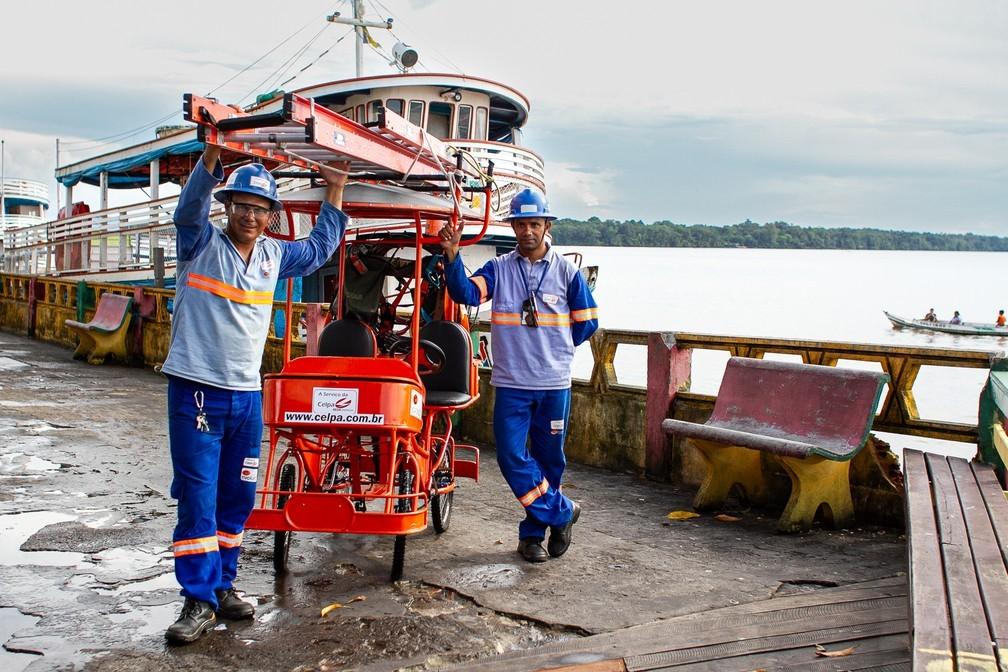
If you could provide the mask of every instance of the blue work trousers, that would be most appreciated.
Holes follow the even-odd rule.
[[[263,424],[261,391],[227,390],[169,375],[168,395],[169,437],[174,476],[170,495],[178,501],[178,521],[173,535],[176,577],[182,588],[182,595],[218,605],[215,591],[230,589],[235,578],[244,525],[254,505]],[[200,400],[205,414],[207,432],[197,426]]]
[[[570,406],[570,388],[555,390],[526,390],[502,387],[495,387],[494,430],[498,464],[505,479],[516,497],[525,509],[526,517],[519,525],[519,538],[544,539],[547,527],[564,525],[571,519],[573,503],[560,490],[566,459],[563,451]]]

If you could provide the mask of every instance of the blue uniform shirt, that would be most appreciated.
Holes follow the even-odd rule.
[[[176,289],[169,354],[161,369],[164,373],[223,388],[235,390],[258,390],[261,386],[259,372],[271,314],[274,291],[278,280],[309,274],[325,263],[335,250],[345,231],[348,216],[330,204],[323,203],[315,226],[306,240],[286,242],[266,237],[259,238],[247,264],[223,231],[209,222],[212,188],[224,178],[219,163],[211,175],[200,160],[196,166],[180,195],[174,218],[177,234]]]
[[[460,253],[446,268],[446,281],[450,295],[456,302],[474,306],[491,299],[491,333],[494,362],[490,383],[495,386],[531,390],[563,389],[570,387],[575,347],[589,338],[598,327],[597,305],[581,273],[566,257],[558,254],[550,247],[545,256],[534,263],[523,257],[516,250],[492,259],[467,279]],[[534,296],[539,327],[525,326],[522,317],[522,303]]]

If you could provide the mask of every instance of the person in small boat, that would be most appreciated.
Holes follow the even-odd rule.
[[[597,330],[597,306],[581,272],[565,257],[557,253],[546,239],[554,218],[543,195],[531,189],[523,189],[512,199],[508,218],[517,238],[517,249],[492,259],[467,278],[459,248],[463,227],[447,224],[439,233],[447,261],[445,273],[448,292],[457,303],[476,306],[488,300],[492,301],[491,332],[494,360],[491,383],[495,391],[493,422],[499,468],[519,503],[524,507],[525,517],[518,526],[518,553],[528,562],[536,563],[562,556],[570,546],[573,526],[580,516],[580,505],[561,492],[561,482],[566,463],[564,444],[568,429],[574,349]],[[543,548],[548,529],[550,538]]]
[[[930,322],[939,321],[937,316],[934,308],[930,308],[928,312],[923,319]]]
[[[949,324],[957,325],[962,324],[962,319],[961,319],[959,311],[954,311],[953,317],[949,320]]]
[[[996,327],[1002,327],[1006,326],[1006,320],[1005,311],[1000,309],[996,321]]]
[[[171,644],[189,644],[214,627],[218,616],[233,620],[253,618],[254,606],[239,597],[234,586],[245,521],[253,510],[263,429],[260,367],[270,322],[275,287],[280,279],[309,274],[329,259],[345,233],[347,217],[340,209],[347,174],[331,167],[319,167],[328,187],[314,230],[304,241],[286,242],[262,236],[273,214],[282,208],[273,176],[260,164],[249,164],[233,170],[224,188],[213,195],[225,204],[227,222],[223,231],[213,226],[209,218],[212,190],[224,178],[219,147],[208,146],[181,192],[174,215],[177,238],[177,286],[169,352],[161,370],[168,378],[168,429],[173,472],[171,496],[178,500],[177,524],[172,535],[175,573],[185,600],[179,618],[165,632]]]

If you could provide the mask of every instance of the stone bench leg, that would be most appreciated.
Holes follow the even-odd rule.
[[[778,529],[783,532],[803,531],[810,529],[819,506],[825,504],[827,517],[834,528],[846,527],[854,520],[854,514],[849,481],[850,461],[837,461],[818,456],[803,458],[788,457],[779,455],[774,457],[783,465],[791,480],[791,494],[785,509],[778,522]]]
[[[127,315],[120,327],[113,332],[90,332],[95,345],[88,356],[88,362],[92,364],[102,364],[107,356],[111,355],[124,364],[128,362],[126,343],[131,317]]]
[[[693,501],[693,507],[698,510],[715,509],[723,505],[733,485],[740,485],[748,501],[757,504],[765,503],[767,490],[762,471],[759,451],[697,439],[690,440],[704,459],[707,469],[706,476]]]
[[[78,337],[78,344],[72,356],[76,360],[82,360],[89,359],[96,345],[95,340],[88,331],[76,329],[72,329]]]

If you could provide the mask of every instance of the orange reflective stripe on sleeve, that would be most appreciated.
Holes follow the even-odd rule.
[[[173,553],[175,557],[197,554],[203,554],[219,551],[217,536],[180,540],[173,543]]]
[[[220,547],[225,548],[235,548],[241,546],[243,539],[243,533],[231,534],[218,530],[217,533],[217,539]]]
[[[486,280],[483,276],[477,276],[471,276],[470,280],[476,285],[480,292],[480,302],[482,303],[487,300],[488,290]]]
[[[576,322],[579,322],[598,319],[598,307],[594,307],[580,310],[572,311],[571,315],[571,319]]]
[[[549,485],[547,480],[544,478],[541,483],[522,496],[518,498],[519,502],[525,507],[529,506],[540,497],[548,492]]]
[[[191,273],[188,277],[187,286],[239,303],[255,305],[271,305],[273,301],[273,293],[266,291],[253,291],[241,289],[209,277]]]

